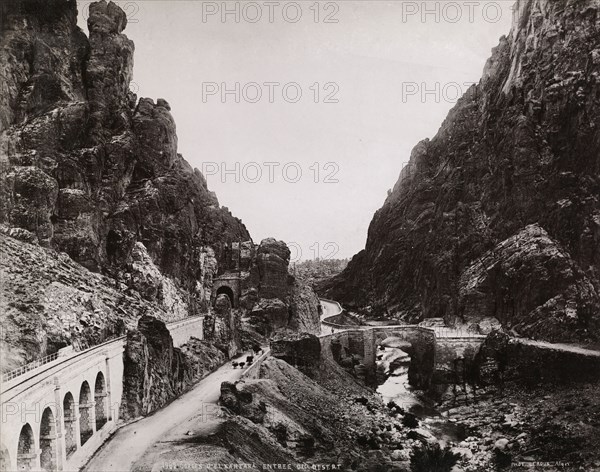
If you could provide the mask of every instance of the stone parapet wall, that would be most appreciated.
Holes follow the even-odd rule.
[[[174,347],[180,347],[188,342],[193,337],[202,340],[204,336],[203,327],[204,317],[201,316],[185,319],[179,322],[173,323],[167,325],[172,338]]]
[[[247,380],[258,379],[260,372],[260,368],[265,359],[267,359],[271,354],[271,349],[266,349],[264,353],[259,356],[252,365],[248,367],[242,375],[241,380]]]

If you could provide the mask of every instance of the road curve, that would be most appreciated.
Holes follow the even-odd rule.
[[[341,313],[341,307],[338,303],[323,299],[319,299],[322,307],[321,324],[321,335],[330,334],[336,332],[345,331],[345,329],[334,328],[323,323],[324,319]]]

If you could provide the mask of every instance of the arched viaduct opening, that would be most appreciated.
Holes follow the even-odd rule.
[[[40,427],[40,458],[41,468],[49,472],[56,470],[57,466],[57,439],[55,418],[50,408],[46,408],[42,415]]]
[[[75,403],[73,395],[69,392],[65,396],[63,402],[63,409],[65,432],[64,431],[65,439],[66,458],[69,458],[77,449],[77,442],[76,429],[77,415],[75,407]]]
[[[22,428],[19,437],[17,449],[17,467],[19,471],[26,471],[34,469],[36,466],[35,462],[37,455],[35,451],[35,443],[33,431],[28,422]]]
[[[92,418],[92,408],[91,391],[88,382],[84,381],[82,384],[79,397],[80,433],[81,445],[85,444],[89,438],[93,435]]]
[[[95,391],[94,395],[95,403],[96,429],[97,430],[101,429],[107,421],[107,395],[106,384],[104,376],[101,371],[97,375],[95,383]]]

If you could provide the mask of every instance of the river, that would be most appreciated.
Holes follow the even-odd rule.
[[[406,411],[411,413],[421,421],[420,426],[417,431],[425,436],[433,436],[442,444],[449,442],[457,443],[465,439],[467,435],[464,429],[445,417],[435,408],[433,400],[429,399],[423,391],[417,390],[410,386],[408,379],[408,370],[410,362],[410,356],[399,348],[386,347],[382,350],[378,351],[377,370],[378,385],[377,392],[386,404],[392,401]]]

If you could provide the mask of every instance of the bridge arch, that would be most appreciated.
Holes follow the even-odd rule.
[[[80,441],[82,446],[93,435],[92,416],[92,411],[93,403],[91,397],[91,391],[88,382],[84,381],[81,386],[79,398],[79,414],[80,436]]]
[[[66,456],[68,459],[77,449],[77,430],[76,425],[78,418],[74,398],[71,392],[67,392],[64,397],[63,403],[64,432]]]
[[[95,389],[94,393],[95,407],[96,432],[106,424],[108,417],[107,413],[108,409],[107,402],[107,391],[106,382],[104,376],[102,372],[98,372],[95,383]]]
[[[57,469],[57,434],[55,417],[49,406],[44,411],[42,415],[40,427],[40,435],[39,439],[40,447],[40,460],[41,468],[49,472],[53,471]]]
[[[28,422],[21,429],[18,441],[17,452],[17,469],[21,471],[31,470],[37,468],[36,459],[37,459],[35,438],[34,437],[33,431]]]

